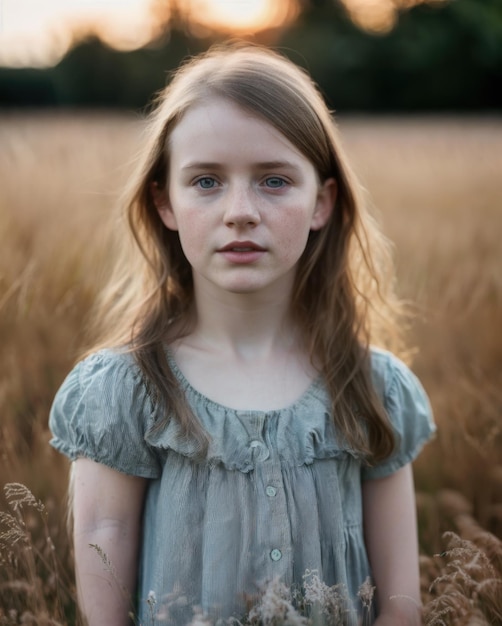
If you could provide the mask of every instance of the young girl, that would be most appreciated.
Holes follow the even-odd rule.
[[[346,623],[356,624],[363,614],[357,591],[369,575],[377,588],[372,623],[383,626],[420,624],[420,602],[415,510],[411,462],[434,430],[427,398],[417,379],[403,363],[386,350],[398,336],[399,304],[392,294],[387,245],[363,207],[329,112],[306,73],[279,55],[257,47],[241,45],[217,48],[183,66],[159,99],[149,127],[149,141],[132,183],[127,203],[129,223],[142,258],[138,264],[128,248],[99,315],[101,339],[69,375],[56,396],[50,419],[54,446],[73,461],[73,509],[76,574],[80,606],[90,626],[120,626],[128,624],[131,596],[141,624],[189,624],[197,607],[212,621],[242,617],[264,584],[275,579],[300,590],[307,570],[315,571],[324,583],[346,589],[355,610],[346,613]]]

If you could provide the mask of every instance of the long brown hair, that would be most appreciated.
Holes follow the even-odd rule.
[[[102,295],[94,319],[100,329],[92,350],[105,346],[127,346],[139,364],[150,393],[163,406],[165,417],[175,415],[183,434],[197,439],[203,449],[207,441],[199,422],[186,405],[167,360],[164,344],[181,336],[193,302],[192,270],[182,250],[177,233],[167,229],[161,221],[152,197],[152,183],[165,189],[168,174],[170,133],[190,107],[212,96],[227,98],[273,125],[314,165],[322,182],[331,177],[336,178],[338,189],[336,204],[329,222],[323,229],[311,233],[298,267],[292,301],[292,311],[305,339],[312,359],[320,369],[331,398],[333,416],[340,435],[348,446],[372,463],[390,455],[395,443],[388,418],[372,387],[369,366],[369,345],[373,344],[400,351],[401,306],[393,291],[394,274],[388,244],[362,201],[360,188],[348,164],[332,117],[315,85],[305,72],[275,52],[254,45],[232,45],[215,47],[181,66],[168,86],[159,95],[147,128],[147,144],[126,194],[125,202],[130,230],[140,254],[134,257],[129,249],[117,265],[118,271]]]

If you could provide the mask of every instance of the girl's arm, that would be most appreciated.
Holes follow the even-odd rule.
[[[365,536],[369,558],[376,586],[379,612],[374,626],[419,626],[421,622],[421,607],[415,498],[412,469],[410,463],[386,478],[364,481],[362,485]]]
[[[89,626],[124,626],[130,623],[129,614],[133,606],[132,599],[135,588],[138,565],[138,551],[142,511],[146,480],[120,473],[105,466],[85,458],[79,458],[73,464],[73,499],[75,566],[79,606]],[[100,554],[90,544],[99,545]]]

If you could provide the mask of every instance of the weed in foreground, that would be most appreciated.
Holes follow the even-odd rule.
[[[20,624],[38,626],[62,626],[68,622],[64,608],[75,604],[75,597],[71,583],[65,576],[65,568],[56,555],[55,547],[49,532],[46,507],[27,487],[19,483],[9,483],[3,488],[9,511],[0,511],[0,563],[2,567],[0,573],[0,603],[0,625]]]
[[[484,530],[471,540],[462,538],[454,532],[448,532],[444,534],[446,550],[433,558],[440,563],[439,574],[432,582],[429,589],[430,599],[424,605],[424,620],[427,626],[494,626],[502,624],[502,571],[496,567],[495,558],[502,556],[502,542]],[[490,548],[491,554],[486,550]]]

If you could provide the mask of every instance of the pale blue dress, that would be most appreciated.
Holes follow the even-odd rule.
[[[143,536],[139,575],[137,609],[141,625],[189,624],[194,606],[199,607],[214,620],[244,614],[247,602],[266,581],[278,577],[288,586],[300,586],[306,570],[315,570],[326,585],[344,584],[358,611],[357,590],[371,573],[363,539],[361,481],[388,476],[414,459],[435,429],[427,396],[414,374],[392,354],[373,348],[371,358],[373,382],[391,419],[398,440],[397,450],[385,462],[371,468],[339,441],[329,409],[329,397],[319,377],[292,406],[267,412],[235,410],[211,401],[192,387],[169,354],[170,364],[189,403],[211,437],[207,458],[200,463],[194,459],[196,448],[191,439],[180,439],[175,419],[161,432],[152,428],[159,417],[144,384],[131,355],[104,349],[80,362],[66,378],[54,401],[50,417],[53,446],[72,460],[83,456],[128,474],[149,479],[143,518]]]

